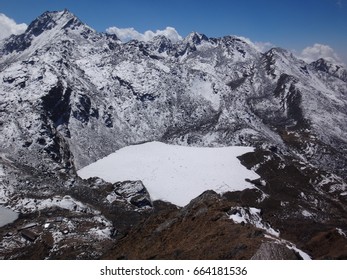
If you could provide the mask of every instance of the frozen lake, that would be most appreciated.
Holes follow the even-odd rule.
[[[254,151],[252,147],[225,147],[217,148],[195,147],[190,147],[171,145],[158,142],[150,142],[144,144],[125,147],[106,157],[78,171],[79,176],[85,179],[92,177],[99,177],[108,182],[114,183],[118,181],[135,180],[141,180],[144,184],[153,200],[159,199],[168,201],[179,206],[185,206],[189,201],[202,193],[206,190],[213,190],[220,194],[229,191],[242,190],[248,188],[254,188],[252,184],[246,181],[246,179],[254,180],[260,177],[253,171],[248,169],[241,164],[237,157],[243,154]]]
[[[7,224],[14,222],[18,217],[18,213],[15,212],[5,207],[1,206],[0,207],[0,227],[5,226]]]

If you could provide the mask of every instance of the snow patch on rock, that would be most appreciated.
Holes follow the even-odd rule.
[[[261,217],[261,209],[256,208],[252,207],[234,207],[228,212],[231,213],[228,217],[236,223],[247,223],[251,224],[260,229],[264,230],[268,233],[274,236],[279,237],[280,234],[279,231],[272,228],[269,223],[263,221]]]

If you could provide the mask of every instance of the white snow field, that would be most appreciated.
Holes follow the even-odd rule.
[[[129,180],[141,180],[147,189],[150,195],[152,200],[162,200],[170,202],[178,206],[184,206],[202,193],[207,190],[213,190],[220,194],[228,191],[241,190],[253,187],[251,183],[245,181],[246,178],[251,180],[259,178],[257,174],[241,165],[237,157],[241,155],[254,150],[252,147],[240,147],[236,146],[212,148],[202,147],[191,147],[165,144],[160,142],[149,142],[144,144],[134,145],[123,148],[110,155],[87,166],[78,171],[78,175],[82,178],[99,177],[110,183]]]

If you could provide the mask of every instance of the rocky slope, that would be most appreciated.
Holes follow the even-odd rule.
[[[345,69],[321,59],[308,65],[285,50],[276,47],[262,54],[255,46],[237,37],[210,38],[194,32],[175,44],[164,37],[157,37],[149,42],[132,41],[122,44],[115,35],[97,33],[67,10],[58,12],[46,12],[31,23],[22,35],[12,36],[0,42],[0,164],[2,169],[0,193],[7,206],[20,212],[20,218],[13,224],[0,229],[3,234],[0,255],[6,258],[96,258],[103,257],[153,258],[251,258],[265,239],[278,244],[253,225],[243,227],[226,218],[231,207],[254,207],[262,210],[262,217],[274,228],[280,231],[282,239],[294,243],[315,258],[346,258],[346,224],[347,111],[347,82]],[[218,146],[243,145],[256,147],[256,151],[241,157],[241,162],[258,173],[263,179],[254,183],[257,190],[229,193],[219,197],[207,198],[207,212],[217,216],[216,220],[206,213],[207,222],[200,220],[189,222],[185,216],[186,210],[154,203],[134,186],[137,182],[114,185],[99,181],[83,181],[77,177],[75,171],[125,146],[153,140],[191,146]],[[216,253],[205,255],[210,247],[217,248],[227,238],[227,234],[219,236],[212,228],[216,224],[248,238],[244,246],[231,253],[216,249]],[[196,248],[188,248],[183,241],[179,247],[174,246],[184,231],[200,227],[205,222],[210,230],[197,232],[199,243]],[[22,227],[25,220],[38,223],[37,238],[27,244],[14,229]],[[54,225],[49,229],[41,228],[50,217],[59,217],[64,214],[66,226]],[[157,233],[149,240],[145,237],[172,219],[176,222]],[[125,184],[134,198],[125,197],[116,189]],[[166,235],[172,247],[162,251],[160,242]],[[195,217],[201,211],[191,203],[188,217]],[[130,240],[137,240],[138,246],[130,256],[122,253],[135,244]],[[118,244],[122,250],[105,252],[109,244]],[[38,255],[30,255],[32,245],[41,248]],[[62,249],[70,246],[77,249],[70,255]],[[115,200],[106,199],[113,193],[117,194]],[[323,244],[326,251],[322,251],[317,244]],[[66,194],[74,201],[67,203]],[[274,247],[263,245],[263,249]]]

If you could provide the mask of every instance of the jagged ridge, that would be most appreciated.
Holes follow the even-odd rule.
[[[67,142],[73,158],[62,160],[63,156],[57,157],[60,164],[71,160],[79,168],[123,146],[133,143],[156,139],[192,145],[258,145],[263,142],[284,148],[282,130],[289,126],[307,130],[325,145],[334,137],[334,142],[327,145],[335,149],[346,148],[346,139],[344,114],[346,85],[341,67],[329,71],[322,61],[308,65],[284,50],[273,49],[263,54],[237,37],[209,38],[201,34],[193,33],[183,40],[175,44],[162,37],[158,37],[147,43],[135,41],[123,44],[114,36],[99,34],[81,22],[67,10],[60,12],[47,12],[31,23],[25,33],[8,39],[2,49],[2,89],[5,105],[10,96],[15,99],[15,107],[21,108],[30,101],[41,104],[24,115],[27,122],[31,122],[40,115],[53,131],[51,135],[46,135],[46,143],[57,137]],[[23,125],[12,124],[11,133],[16,132],[16,140],[33,134],[32,128],[23,130]],[[12,148],[25,156],[29,147],[19,148],[11,143],[11,137],[6,137],[4,149]],[[55,108],[46,107],[47,101],[57,87],[63,95],[54,97],[58,103]],[[332,114],[324,114],[328,110],[333,110]],[[21,122],[20,113],[15,120]],[[43,150],[39,143],[39,147],[30,149]],[[3,135],[9,134],[3,127]]]

